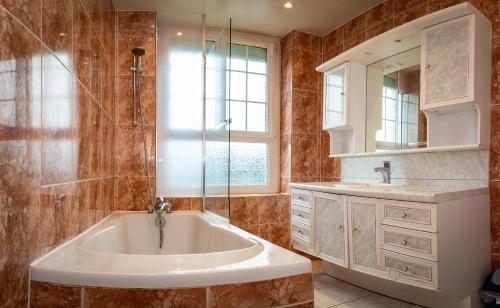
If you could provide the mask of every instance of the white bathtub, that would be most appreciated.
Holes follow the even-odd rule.
[[[166,219],[165,236],[163,249],[159,250],[159,232],[154,223],[155,215],[141,212],[115,212],[82,234],[31,263],[30,276],[31,280],[60,284],[125,288],[168,288],[205,286],[265,280],[311,272],[311,264],[308,259],[266,241],[231,225],[223,219],[211,213],[179,212],[163,215]]]

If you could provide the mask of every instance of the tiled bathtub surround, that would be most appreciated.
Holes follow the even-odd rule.
[[[313,307],[313,294],[312,273],[249,283],[222,285],[182,289],[124,289],[68,286],[37,282],[31,282],[31,307],[41,308],[46,307],[158,307],[233,307],[239,306],[252,307]]]
[[[379,167],[383,165],[383,161],[390,161],[392,170],[391,178],[393,183],[403,183],[413,185],[430,185],[434,186],[438,185],[451,186],[488,186],[489,158],[489,150],[472,150],[470,151],[444,152],[436,152],[362,157],[342,159],[342,181],[353,182],[382,182],[382,174],[373,171],[374,167]]]
[[[369,39],[404,23],[433,12],[459,3],[466,2],[466,0],[387,0],[333,30],[321,39],[325,61]],[[491,116],[491,141],[489,175],[489,182],[491,197],[492,261],[494,267],[500,267],[500,0],[468,0],[478,9],[489,18],[492,23],[492,82],[491,95],[492,99]],[[458,164],[455,168],[461,168]]]
[[[31,261],[57,245],[81,232],[112,211],[114,203],[114,118],[114,12],[111,1],[72,0],[68,1],[34,0],[0,0],[0,155],[0,284],[0,307],[25,307],[28,299],[28,269]]]

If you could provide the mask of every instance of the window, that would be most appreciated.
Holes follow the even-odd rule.
[[[277,78],[278,72],[277,41],[273,39],[233,32],[231,48],[231,57],[226,64],[226,117],[231,118],[231,125],[225,128],[231,130],[230,158],[231,162],[230,179],[232,193],[264,193],[277,192],[279,183],[278,162],[279,151],[277,130],[279,101],[278,82]],[[207,114],[213,114],[212,118],[207,116],[207,127],[217,127],[217,115],[215,93],[215,80],[217,74],[215,70],[215,59],[207,59]],[[221,151],[228,151],[223,142],[217,141],[207,141],[207,155],[217,155]],[[220,173],[207,174],[207,183],[215,185],[224,183],[224,163],[221,159]],[[207,44],[207,49],[211,48],[213,42],[209,40]],[[216,157],[212,157],[211,162],[216,161]]]

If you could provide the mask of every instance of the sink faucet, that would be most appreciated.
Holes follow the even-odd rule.
[[[164,228],[166,224],[166,219],[162,216],[162,212],[171,213],[172,209],[172,204],[168,202],[165,202],[163,198],[161,197],[157,197],[157,198],[154,205],[150,205],[148,208],[148,213],[152,213],[155,212],[157,216],[155,220],[155,225],[158,227],[159,231],[160,240],[159,241],[159,248],[161,249],[163,245],[164,239],[164,233],[163,228]]]
[[[376,172],[380,172],[382,174],[383,178],[383,183],[388,184],[392,183],[391,182],[391,166],[390,161],[384,161],[383,163],[383,167],[378,167],[374,168],[375,173]]]

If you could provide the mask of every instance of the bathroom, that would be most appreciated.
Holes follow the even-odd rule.
[[[483,285],[500,263],[500,123],[500,48],[500,0],[235,0],[231,1],[173,0],[0,0],[0,307],[462,307],[486,307]]]

